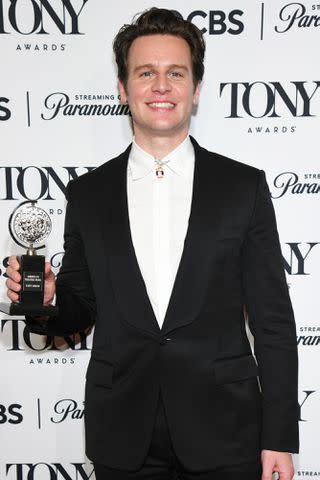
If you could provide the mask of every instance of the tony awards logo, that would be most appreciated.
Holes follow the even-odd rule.
[[[21,289],[19,295],[19,302],[0,304],[0,310],[10,315],[57,315],[57,307],[43,304],[44,294],[45,258],[43,255],[37,255],[36,251],[44,246],[43,242],[50,234],[52,227],[51,220],[48,214],[42,209],[36,206],[36,201],[25,201],[20,204],[12,213],[9,220],[9,231],[14,241],[19,245],[27,248],[26,254],[19,256],[21,280]]]

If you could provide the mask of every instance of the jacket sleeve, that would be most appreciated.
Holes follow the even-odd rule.
[[[77,215],[81,214],[77,210],[75,201],[72,194],[72,181],[68,185],[66,194],[67,202],[65,221],[64,238],[64,255],[61,267],[56,280],[56,304],[59,308],[58,316],[52,317],[43,322],[31,317],[26,317],[26,324],[31,332],[44,335],[54,335],[63,336],[82,331],[94,324],[96,313],[96,303],[86,259],[85,250],[77,220]]]
[[[246,308],[248,313],[249,327],[254,337],[254,348],[259,368],[259,374],[262,393],[262,429],[261,448],[265,449],[297,453],[299,449],[297,383],[298,385],[298,361],[295,322],[284,271],[281,251],[274,210],[264,172],[260,171],[254,210],[252,216],[245,240],[243,254],[243,280]]]

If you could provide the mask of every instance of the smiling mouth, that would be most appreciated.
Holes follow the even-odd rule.
[[[170,102],[151,102],[151,103],[146,104],[152,108],[158,108],[169,109],[173,109],[175,106],[176,105]]]

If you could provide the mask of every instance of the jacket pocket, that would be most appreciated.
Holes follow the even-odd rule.
[[[92,357],[91,358],[88,367],[86,375],[86,379],[92,383],[101,386],[108,388],[112,388],[112,381],[114,366],[104,361],[98,360]]]
[[[257,364],[253,355],[247,355],[242,357],[223,359],[215,361],[213,367],[216,384],[220,384],[229,383],[235,382],[253,377],[258,376],[258,368]]]

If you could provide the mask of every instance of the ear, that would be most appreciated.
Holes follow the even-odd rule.
[[[199,81],[197,85],[195,88],[195,90],[193,96],[193,104],[196,105],[198,104],[200,94],[201,84]]]
[[[118,80],[118,84],[120,95],[121,103],[123,104],[127,104],[128,99],[127,98],[126,90],[122,81]]]

